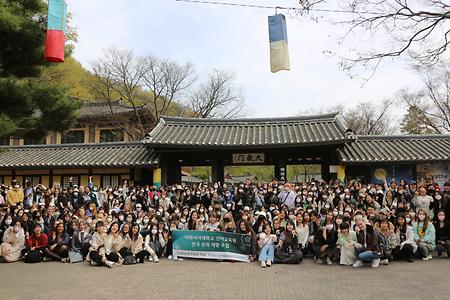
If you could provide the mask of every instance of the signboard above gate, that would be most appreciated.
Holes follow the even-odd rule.
[[[233,163],[236,164],[253,164],[264,163],[265,161],[265,154],[263,153],[241,153],[239,154],[233,154]]]

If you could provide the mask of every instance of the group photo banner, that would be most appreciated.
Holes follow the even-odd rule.
[[[176,230],[172,232],[173,252],[173,257],[180,257],[197,258],[223,260],[231,260],[247,262],[249,261],[250,250],[251,246],[251,239],[249,235],[214,231],[200,231]]]

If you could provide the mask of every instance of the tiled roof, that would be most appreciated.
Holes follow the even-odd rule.
[[[104,116],[111,116],[111,110],[116,114],[130,113],[133,112],[133,106],[125,104],[122,100],[107,102],[109,101],[103,100],[105,101],[88,101],[84,102],[82,107],[78,111],[79,118],[86,118]],[[137,109],[141,109],[143,107],[138,105]]]
[[[149,149],[141,142],[124,142],[120,143],[79,144],[45,145],[22,146],[12,147],[0,147],[0,168],[28,168],[43,167],[47,168],[100,167],[120,167],[149,166],[158,164],[157,157],[153,151]]]
[[[415,162],[438,161],[450,161],[450,135],[404,135],[402,136],[358,136],[354,142],[346,143],[343,149],[338,150],[339,157],[344,164],[384,162]]]
[[[239,147],[281,147],[335,144],[341,144],[352,140],[353,134],[347,135],[337,113],[332,114],[301,117],[277,118],[242,119],[203,119],[168,117],[162,117],[159,123],[150,133],[145,142],[156,147],[210,148]]]

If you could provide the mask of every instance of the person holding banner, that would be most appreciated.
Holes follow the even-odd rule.
[[[257,250],[256,239],[256,235],[252,228],[251,223],[248,221],[242,221],[239,223],[239,227],[237,233],[245,234],[250,236],[251,245],[250,252],[250,261],[254,261],[256,257]]]
[[[303,259],[303,255],[300,250],[297,235],[294,223],[291,219],[287,221],[285,232],[281,233],[278,245],[278,249],[275,252],[275,259],[274,263],[279,264],[299,264]]]
[[[259,233],[257,238],[259,249],[260,247],[258,258],[260,262],[262,268],[269,267],[271,266],[274,260],[275,244],[277,241],[277,237],[275,234],[271,234],[272,230],[270,224],[265,224],[267,225],[263,225],[263,232]]]

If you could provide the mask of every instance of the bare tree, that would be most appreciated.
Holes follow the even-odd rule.
[[[350,51],[351,55],[341,55],[341,66],[344,70],[351,71],[354,67],[362,66],[370,69],[375,72],[382,59],[405,56],[412,60],[415,64],[431,66],[445,59],[445,55],[450,41],[450,3],[446,0],[340,0],[338,10],[345,13],[338,14],[334,21],[338,24],[344,25],[347,31],[339,42],[343,42],[351,35],[357,36],[362,43]],[[318,6],[318,2],[308,8],[312,15],[319,9],[328,7]],[[330,7],[335,8],[329,0]],[[302,6],[299,11],[305,12]]]
[[[418,92],[414,92],[402,91],[402,103],[406,105],[408,112],[403,121],[405,126],[402,127],[403,131],[411,133],[450,133],[450,66],[447,64],[442,64],[435,68],[426,68],[423,70],[419,70],[422,79],[425,85],[424,89]],[[413,118],[415,127],[407,120]],[[418,131],[420,127],[422,130]]]
[[[158,121],[162,115],[166,114],[170,106],[176,97],[181,97],[191,86],[195,82],[196,78],[194,74],[194,66],[190,63],[182,65],[170,60],[162,60],[153,56],[146,56],[143,61],[146,71],[143,75],[142,81],[145,88],[147,88],[151,93],[150,101],[146,104],[149,106],[155,120]]]
[[[386,100],[380,105],[375,105],[371,102],[362,102],[352,109],[342,111],[342,116],[348,128],[352,129],[355,134],[366,135],[371,135],[386,134],[393,130],[391,123],[390,109],[391,109],[394,101]]]
[[[215,69],[209,74],[207,81],[199,86],[198,90],[191,95],[190,105],[194,115],[203,118],[213,118],[217,117],[226,118],[233,118],[245,115],[246,108],[242,91],[234,86],[235,74],[221,70]]]

